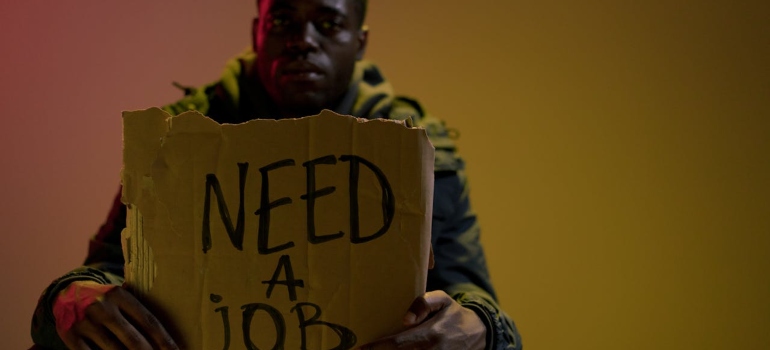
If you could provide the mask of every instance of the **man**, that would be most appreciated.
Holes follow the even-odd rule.
[[[454,154],[454,147],[442,124],[425,113],[415,100],[395,96],[375,66],[362,60],[369,33],[363,25],[366,9],[366,0],[258,0],[258,17],[254,20],[252,49],[229,62],[221,80],[201,89],[186,88],[186,98],[163,108],[174,115],[193,108],[223,123],[238,123],[257,118],[290,118],[316,114],[322,109],[368,118],[414,118],[417,124],[425,127],[436,149],[434,213],[432,232],[434,267],[428,274],[428,292],[415,300],[409,310],[405,310],[404,331],[364,346],[373,349],[407,348],[434,349],[521,349],[520,338],[513,323],[498,307],[487,271],[483,252],[480,245],[478,225],[470,209],[462,161]],[[33,320],[32,334],[36,344],[53,348],[90,349],[94,347],[109,349],[174,349],[178,348],[161,324],[132,294],[121,287],[123,261],[120,246],[120,231],[125,225],[125,208],[117,198],[108,219],[91,243],[85,265],[55,281],[41,298]]]

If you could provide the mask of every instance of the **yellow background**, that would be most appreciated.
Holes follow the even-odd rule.
[[[770,349],[770,106],[770,5],[765,1],[548,1],[370,0],[371,45],[366,56],[378,63],[399,93],[413,95],[460,133],[457,143],[468,164],[473,203],[481,221],[490,268],[503,307],[516,319],[527,349]],[[29,346],[28,324],[37,296],[49,281],[79,264],[117,189],[121,159],[121,110],[164,104],[181,96],[170,84],[172,80],[195,86],[216,79],[224,61],[247,45],[254,2],[245,0],[37,1],[10,0],[0,4],[0,98],[2,102],[0,219],[3,243],[0,248],[3,349]]]

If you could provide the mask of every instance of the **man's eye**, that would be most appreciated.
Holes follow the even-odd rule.
[[[319,25],[320,29],[326,31],[332,31],[340,29],[343,26],[339,22],[331,20],[324,20],[326,21],[321,21]]]
[[[269,16],[267,19],[268,21],[268,28],[271,30],[282,30],[286,28],[290,25],[290,17],[282,14],[277,14]]]

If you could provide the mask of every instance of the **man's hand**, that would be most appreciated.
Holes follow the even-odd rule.
[[[404,318],[404,325],[410,328],[398,334],[384,338],[361,347],[366,350],[397,349],[456,349],[460,350],[477,349],[484,349],[486,345],[486,327],[475,312],[460,305],[443,291],[433,291],[424,294],[413,302]]]
[[[59,294],[53,305],[53,312],[56,322],[57,333],[69,349],[90,350],[89,343],[104,349],[178,349],[175,343],[157,319],[129,292],[119,286],[105,285],[90,281],[75,281]]]

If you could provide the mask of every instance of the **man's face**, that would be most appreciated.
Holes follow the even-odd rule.
[[[333,108],[346,91],[353,72],[355,61],[362,57],[368,35],[361,29],[359,13],[355,8],[357,0],[261,0],[259,4],[259,16],[254,22],[254,50],[257,54],[257,70],[261,81],[269,95],[285,116],[295,117],[318,113],[322,108]]]

